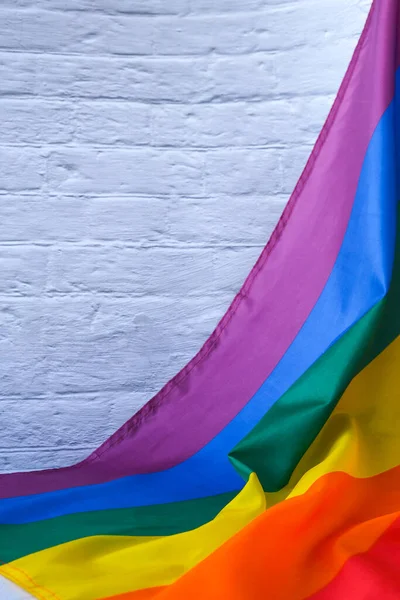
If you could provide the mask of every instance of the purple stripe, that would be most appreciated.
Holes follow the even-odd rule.
[[[393,57],[396,51],[396,0],[375,0],[370,16],[332,110],[297,186],[270,240],[238,295],[214,332],[196,357],[137,414],[85,461],[75,466],[56,470],[0,476],[0,497],[4,498],[102,482],[117,477],[166,469],[183,461],[201,448],[232,420],[265,381],[296,336],[322,291],[334,264],[346,230],[365,154],[374,130],[394,95]]]

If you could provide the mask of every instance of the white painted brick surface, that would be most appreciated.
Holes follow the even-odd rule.
[[[221,317],[265,244],[301,171],[331,105],[363,25],[371,0],[101,0],[2,0],[0,10],[0,471],[7,471],[65,465],[77,461],[108,436],[194,355]]]

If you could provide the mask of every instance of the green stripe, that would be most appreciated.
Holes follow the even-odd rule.
[[[388,294],[354,325],[323,355],[314,364],[271,408],[253,429],[229,454],[231,461],[240,474],[247,479],[250,472],[256,472],[266,492],[276,492],[287,485],[295,468],[327,420],[353,378],[381,353],[400,333],[400,261],[399,224],[400,219],[398,215],[398,227],[392,280]]]
[[[127,509],[107,510],[72,514],[32,523],[13,525],[0,524],[0,557],[2,562],[6,563],[32,553],[67,542],[90,536],[101,535],[163,536],[184,532],[196,528],[210,521],[232,500],[236,493],[228,493],[212,497],[161,505],[140,507]]]

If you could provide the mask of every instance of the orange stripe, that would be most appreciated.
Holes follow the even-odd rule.
[[[400,467],[391,470],[371,478],[357,479],[343,473],[331,473],[319,479],[306,494],[283,502],[275,506],[259,517],[213,554],[172,585],[162,589],[147,590],[151,594],[145,599],[157,596],[157,600],[181,600],[196,599],[219,600],[227,598],[231,600],[254,600],[270,598],[276,600],[301,600],[321,589],[337,574],[347,559],[356,554],[368,550],[400,514]],[[124,600],[142,600],[137,592],[125,595]]]

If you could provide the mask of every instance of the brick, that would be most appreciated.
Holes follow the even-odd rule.
[[[156,199],[152,197],[142,198],[127,198],[106,197],[89,199],[86,216],[87,232],[88,238],[94,240],[118,240],[137,244],[142,243],[163,243],[168,237],[170,204],[174,205],[176,201],[169,201],[165,199]]]
[[[148,19],[133,20],[125,17],[71,12],[64,13],[60,19],[60,13],[45,11],[19,11],[0,8],[0,48],[8,50],[30,51],[54,53],[77,53],[94,54],[98,53],[113,54],[152,54],[152,24]]]
[[[47,249],[39,246],[30,246],[26,245],[16,246],[6,246],[2,245],[0,248],[0,261],[2,276],[0,282],[0,294],[30,295],[39,293],[44,288],[46,275]]]
[[[8,99],[0,97],[0,132],[2,144],[46,144],[67,143],[72,140],[72,133],[74,129],[72,108],[68,104],[43,100],[32,100]]]
[[[2,82],[0,96],[6,97],[7,96],[30,96],[34,94],[34,88],[36,76],[37,64],[37,57],[31,56],[27,56],[26,63],[21,56],[0,52],[0,78]]]
[[[210,74],[210,58],[199,58],[195,59],[186,57],[187,58],[161,59],[156,59],[152,61],[151,76],[151,85],[145,87],[143,80],[143,91],[141,94],[142,99],[155,100],[157,104],[161,101],[182,102],[206,102],[212,100],[215,94],[215,85]]]
[[[0,241],[13,242],[45,241],[58,240],[80,240],[85,234],[86,229],[85,216],[85,203],[81,198],[68,197],[52,198],[45,195],[30,195],[15,194],[0,196],[0,221],[2,225],[0,229]]]
[[[278,92],[278,80],[276,77],[276,60],[271,54],[252,54],[243,56],[231,57],[218,57],[210,62],[209,71],[209,76],[212,82],[209,98],[218,101],[250,99],[253,101],[272,97]]]
[[[0,54],[0,77],[2,81],[2,96],[36,96],[68,98],[122,99],[157,102],[166,101],[205,101],[213,96],[213,85],[208,71],[209,61],[201,58],[196,60],[175,58],[149,59],[112,57],[60,56],[40,54]]]
[[[251,194],[264,193],[270,195],[282,191],[277,176],[280,169],[279,151],[271,149],[255,149],[251,152],[241,149],[223,149],[206,152],[205,179],[206,190],[208,194],[222,193],[243,194]]]
[[[38,398],[25,399],[18,403],[10,399],[0,401],[0,448],[20,449],[32,447],[37,448],[45,446],[56,446],[59,438],[57,431],[58,423],[55,422],[55,410],[48,398]]]
[[[20,190],[22,191],[39,189],[43,185],[46,166],[46,161],[39,150],[30,148],[24,148],[20,149],[0,147],[0,190],[15,191]]]
[[[180,193],[201,193],[203,188],[202,175],[203,158],[200,154],[193,152],[185,152],[173,150],[107,150],[95,151],[70,149],[51,154],[49,158],[49,177],[54,188],[65,192],[82,193],[100,192],[105,193],[112,192],[116,193],[127,192],[139,194],[165,194],[170,193],[178,189]]]
[[[122,145],[141,145],[150,144],[150,107],[145,104],[126,102],[81,102],[75,104],[74,117],[75,129],[73,138],[77,143],[107,145],[117,144]]]
[[[20,400],[14,400],[15,406],[27,398],[31,398],[45,392],[47,383],[46,356],[45,348],[42,342],[42,303],[39,299],[27,298],[5,298],[3,289],[0,304],[0,351],[2,358],[0,362],[0,411],[1,409],[1,398],[12,396],[19,396]],[[13,435],[13,431],[10,425],[8,433],[4,431],[3,435]],[[2,272],[6,270],[2,261]],[[29,421],[29,410],[25,418]],[[34,276],[38,281],[39,277],[37,273]]]

